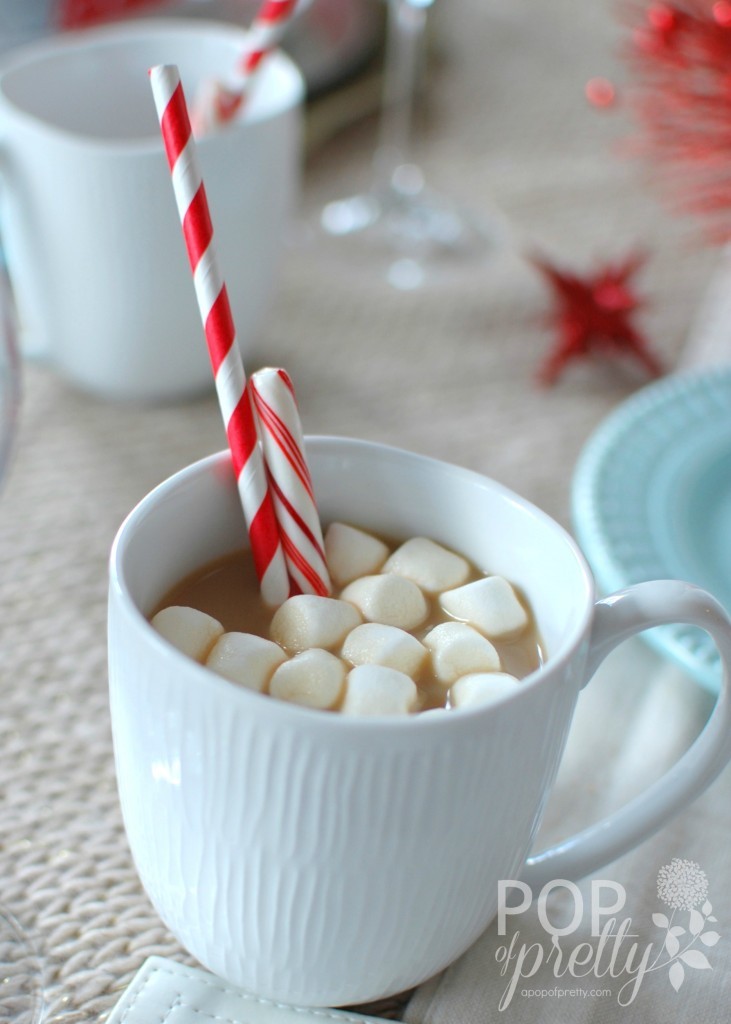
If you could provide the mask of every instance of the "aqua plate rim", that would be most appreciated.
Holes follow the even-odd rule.
[[[642,580],[657,578],[687,578],[693,573],[683,573],[683,559],[670,546],[670,531],[682,528],[669,521],[668,498],[684,484],[692,488],[693,478],[688,469],[704,457],[712,469],[714,458],[731,458],[731,366],[680,371],[647,385],[622,402],[597,427],[583,446],[574,470],[571,489],[571,513],[574,534],[594,574],[599,591],[605,595]],[[642,636],[653,648],[682,666],[698,683],[715,695],[720,690],[721,666],[717,649],[706,632],[681,623],[648,630]],[[712,429],[716,411],[724,416],[721,429]]]

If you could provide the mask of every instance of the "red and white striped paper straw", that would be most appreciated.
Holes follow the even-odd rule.
[[[195,291],[215,380],[216,391],[225,426],[263,599],[268,604],[279,605],[289,596],[290,586],[273,502],[269,489],[254,416],[225,284],[219,271],[208,204],[185,100],[177,67],[163,65],[150,69],[150,79],[193,278]]]
[[[283,369],[265,368],[250,375],[249,387],[257,417],[270,487],[280,528],[280,535],[291,580],[305,593],[328,595],[331,589],[324,551],[323,539],[309,471],[304,452],[304,439],[293,386],[288,374]]]
[[[195,99],[192,118],[196,135],[200,136],[231,120],[246,100],[253,76],[263,59],[279,45],[294,13],[298,0],[264,0],[247,34],[247,45],[234,69],[225,81],[208,81],[203,83]]]

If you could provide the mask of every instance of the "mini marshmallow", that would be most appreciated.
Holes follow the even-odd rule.
[[[346,676],[346,666],[337,656],[323,649],[313,648],[296,655],[279,666],[274,673],[269,686],[269,693],[273,697],[308,707],[323,710],[330,710],[338,704],[343,690]]]
[[[497,672],[490,673],[477,673],[465,675],[456,681],[449,690],[449,701],[451,706],[455,708],[463,708],[494,703],[515,692],[520,683],[516,677],[505,673]]]
[[[364,576],[350,583],[341,593],[341,598],[357,606],[366,620],[409,630],[418,626],[426,619],[429,609],[426,599],[420,589],[414,582],[396,574],[388,574]]]
[[[287,599],[276,611],[270,624],[270,634],[273,640],[289,651],[298,653],[309,648],[320,648],[328,650],[339,649],[348,633],[362,621],[361,615],[351,602],[314,595],[297,595]]]
[[[368,664],[355,667],[348,673],[346,692],[341,711],[345,714],[366,716],[377,715],[407,714],[416,709],[417,701],[417,688],[412,679],[402,672],[387,666]]]
[[[333,522],[327,529],[324,539],[327,566],[335,586],[342,587],[359,577],[376,573],[380,570],[389,554],[389,548],[382,542],[370,534],[340,522]]]
[[[224,631],[222,624],[211,616],[196,609],[183,606],[171,606],[161,610],[152,618],[151,623],[157,632],[180,651],[198,662],[203,663],[212,647]]]
[[[343,658],[355,666],[365,664],[378,664],[396,669],[412,677],[418,674],[428,654],[427,649],[411,634],[394,626],[385,625],[378,623],[365,623],[356,627],[347,637],[341,652]]]
[[[240,632],[229,632],[222,635],[209,653],[205,663],[208,668],[220,675],[248,689],[260,692],[265,690],[275,669],[286,660],[286,655],[279,645],[265,638],[252,634]]]
[[[453,683],[462,676],[477,672],[498,672],[501,666],[498,653],[490,641],[470,625],[459,622],[446,622],[435,626],[424,638],[424,644],[432,653],[432,665],[436,679],[445,686]]]
[[[466,559],[431,540],[424,537],[415,537],[402,544],[388,559],[383,567],[383,572],[392,572],[410,579],[428,594],[435,594],[458,587],[466,582],[470,574],[470,566]]]
[[[516,595],[510,583],[503,577],[494,575],[485,577],[441,594],[440,602],[443,609],[456,618],[470,623],[491,640],[507,640],[516,638],[528,625],[528,615]]]

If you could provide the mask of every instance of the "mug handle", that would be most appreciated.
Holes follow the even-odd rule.
[[[599,665],[618,644],[644,629],[659,625],[681,622],[700,627],[709,633],[717,645],[723,666],[722,687],[711,715],[702,731],[687,751],[662,777],[617,811],[595,824],[552,847],[527,859],[521,877],[535,891],[554,878],[577,880],[593,872],[627,852],[659,829],[665,822],[702,792],[731,758],[731,621],[718,601],[699,587],[674,579],[635,584],[596,603],[584,683],[591,679]]]

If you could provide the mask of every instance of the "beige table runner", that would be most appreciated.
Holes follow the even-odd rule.
[[[651,302],[640,319],[668,366],[674,366],[715,256],[687,244],[687,227],[669,219],[632,168],[611,155],[619,120],[588,108],[582,85],[590,75],[611,73],[616,35],[611,3],[577,4],[572,0],[466,0],[435,8],[442,60],[431,82],[417,150],[432,184],[478,209],[497,205],[508,227],[503,246],[483,272],[441,290],[400,295],[371,280],[358,262],[336,268],[319,262],[316,248],[289,252],[276,307],[247,359],[248,365],[285,364],[294,378],[307,432],[351,434],[402,445],[487,472],[520,491],[568,525],[570,476],[575,459],[595,425],[643,380],[632,368],[593,361],[573,367],[554,390],[537,390],[533,375],[551,340],[541,323],[550,303],[544,286],[522,256],[537,245],[578,270],[641,243],[651,256],[637,282]],[[15,460],[0,502],[0,898],[33,934],[42,963],[49,1020],[90,1021],[103,1018],[148,954],[191,962],[157,918],[136,880],[117,805],[106,699],[105,605],[107,553],[118,524],[137,499],[173,470],[224,445],[219,413],[213,397],[158,408],[112,405],[74,391],[46,368],[28,365]],[[581,718],[576,752],[568,762],[545,830],[553,835],[618,801],[650,770],[648,746],[658,767],[692,736],[709,709],[701,691],[671,671],[669,681],[640,643],[627,649],[625,667],[601,682]],[[721,933],[731,918],[728,890],[728,772],[692,810],[608,874],[627,888],[627,907],[646,928],[657,870],[674,856],[697,860],[707,874]],[[495,977],[494,939],[489,933],[472,954],[416,996],[407,1012],[413,1022],[483,1021],[496,1016],[504,979]],[[302,213],[311,217],[324,201],[366,184],[374,126],[366,124],[345,134],[309,158]],[[707,952],[713,972],[695,971],[676,997],[666,978],[647,980],[636,1004],[647,1020],[693,1012],[698,1019],[722,1021],[727,938]],[[505,1013],[519,1020],[619,1020],[615,1001],[515,998]],[[618,754],[610,770],[592,755],[601,743],[604,755]]]

